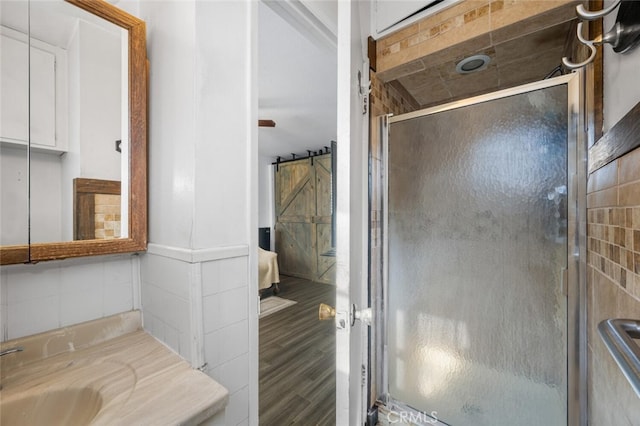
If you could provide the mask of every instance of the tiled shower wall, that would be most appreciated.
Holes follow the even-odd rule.
[[[375,72],[371,72],[370,75],[372,91],[370,99],[371,111],[371,118],[389,113],[400,114],[413,111],[420,107],[417,103],[408,93],[389,84],[386,84],[377,78]]]
[[[608,352],[597,331],[597,325],[600,321],[611,318],[640,318],[640,148],[597,170],[588,179],[588,295],[589,418],[591,425],[635,425],[640,417],[640,401]]]
[[[465,41],[471,41],[470,50],[479,50],[487,47],[498,38],[503,39],[531,30],[530,25],[537,25],[535,18],[547,22],[552,14],[568,12],[573,16],[573,7],[577,2],[570,0],[467,0],[458,3],[437,13],[422,19],[415,23],[379,40],[377,46],[377,71],[384,73],[384,80],[388,81],[425,68],[426,64],[421,59],[430,54],[430,62],[438,61],[438,54],[445,52],[452,46]],[[526,21],[527,25],[520,24],[511,31],[505,28],[535,16],[534,21]]]

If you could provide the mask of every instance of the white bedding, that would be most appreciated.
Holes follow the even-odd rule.
[[[259,289],[263,289],[271,287],[272,284],[276,284],[280,282],[279,277],[279,272],[277,260],[277,253],[272,252],[259,248]]]

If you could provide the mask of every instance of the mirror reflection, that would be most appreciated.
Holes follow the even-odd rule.
[[[2,42],[2,122],[0,128],[0,140],[2,144],[2,245],[25,244],[23,226],[29,213],[30,243],[56,242],[85,239],[127,238],[127,211],[129,166],[128,91],[128,31],[62,0],[30,1],[28,19],[24,20],[26,1],[2,2],[3,12],[0,19]],[[10,193],[21,199],[19,203],[4,202]],[[12,99],[10,106],[5,104],[5,99]],[[28,210],[24,204],[28,193]],[[29,149],[29,163],[25,161]]]
[[[11,97],[5,95],[10,88],[17,86],[27,87],[28,81],[28,45],[24,43],[12,43],[13,40],[5,36],[5,31],[9,26],[6,18],[10,17],[12,26],[23,28],[28,27],[28,2],[11,2],[1,1],[0,6],[0,153],[0,217],[0,245],[26,245],[28,241],[28,160],[27,141],[24,135],[26,131],[24,118],[28,116],[28,91]],[[18,140],[22,134],[22,145],[16,146],[10,142]],[[22,122],[18,117],[23,117]]]

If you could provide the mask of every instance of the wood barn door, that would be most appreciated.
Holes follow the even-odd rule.
[[[278,255],[279,267],[282,274],[309,279],[314,281],[335,284],[335,256],[331,255],[332,214],[331,199],[331,157],[329,153],[321,156],[280,164],[275,171],[275,205],[276,211],[275,244]]]

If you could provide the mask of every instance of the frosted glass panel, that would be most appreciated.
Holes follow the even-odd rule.
[[[562,85],[391,124],[389,147],[389,311],[388,315],[389,396],[425,413],[437,412],[438,420],[458,426],[566,425],[567,407],[566,301],[561,288],[562,271],[567,261],[567,86]]]

